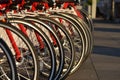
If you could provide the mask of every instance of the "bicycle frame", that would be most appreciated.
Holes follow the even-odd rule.
[[[16,54],[15,54],[17,62],[18,61],[19,61],[21,57],[21,53],[19,49],[16,44],[11,32],[9,31],[11,30],[5,29],[6,32],[8,36],[14,50]],[[1,9],[7,6],[6,4],[1,4],[2,8],[0,8]],[[6,20],[4,19],[2,19],[2,22],[6,22]],[[3,13],[0,14],[1,16],[2,14]],[[3,6],[2,7],[2,5],[3,5]]]

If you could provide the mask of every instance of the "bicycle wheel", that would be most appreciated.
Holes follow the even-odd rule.
[[[62,15],[68,17],[66,18],[72,19],[75,23],[75,24],[79,26],[79,29],[81,27],[84,31],[86,33],[83,33],[87,36],[85,37],[86,39],[86,44],[87,42],[86,51],[84,57],[83,63],[84,62],[92,51],[93,47],[93,38],[92,33],[89,28],[87,24],[80,18],[75,15],[68,13],[62,13]]]
[[[33,22],[38,24],[37,25],[41,28],[45,27],[44,28],[45,31],[45,29],[49,30],[47,31],[51,33],[50,34],[54,35],[51,37],[54,37],[56,39],[57,45],[55,45],[55,48],[57,46],[57,48],[60,48],[56,50],[55,55],[56,53],[57,65],[57,72],[55,76],[54,74],[55,78],[53,79],[58,79],[60,76],[63,69],[64,63],[64,50],[60,40],[57,34],[56,33],[48,24],[44,23],[43,22],[43,21],[37,18],[33,17],[26,17],[23,19],[28,20]],[[53,41],[52,39],[51,41]],[[39,26],[39,24],[40,24],[40,25]],[[49,35],[49,34],[48,33],[48,35]]]
[[[15,61],[13,57],[12,53],[9,48],[5,42],[5,39],[4,41],[1,37],[0,40],[0,80],[18,80],[17,75],[17,71]]]
[[[74,29],[73,30],[74,35],[73,38],[75,40],[73,40],[75,48],[75,52],[76,50],[75,55],[75,63],[70,73],[71,74],[77,70],[78,69],[78,65],[79,66],[83,63],[85,52],[86,54],[86,47],[88,44],[86,39],[86,35],[85,31],[81,28],[78,27],[78,25],[76,25],[76,23],[71,19],[62,15],[63,14],[56,13],[54,13],[50,15],[51,18],[55,18],[64,19],[62,20],[66,22],[63,23],[62,21],[63,25],[64,23],[68,23],[70,28]],[[67,29],[67,26],[66,27]]]
[[[54,54],[55,52],[52,44],[50,40],[44,32],[37,26],[32,23],[31,25],[31,21],[29,21],[17,18],[15,18],[11,19],[13,18],[9,19],[9,20],[12,25],[17,24],[22,24],[22,28],[23,27],[27,29],[26,33],[27,35],[30,39],[34,45],[37,52],[39,58],[40,68],[39,70],[41,74],[47,75],[47,77],[45,77],[41,75],[40,74],[40,79],[49,79],[49,80],[53,79],[53,78],[55,74],[56,68],[55,64],[56,66],[55,54]],[[40,47],[41,43],[40,45],[36,39],[36,32],[38,36],[43,38],[42,39],[42,40],[44,44],[45,48],[44,47],[45,51],[44,53],[41,53]]]
[[[86,10],[82,9],[78,9],[78,12],[79,10],[82,15],[83,15],[84,19],[83,20],[88,24],[88,28],[89,27],[91,32],[95,31],[94,30],[93,22],[91,17],[90,16],[87,12]]]
[[[1,37],[2,38],[5,40],[6,40],[6,42],[10,48],[10,50],[11,50],[14,57],[17,68],[18,76],[18,80],[35,80],[39,79],[39,68],[38,64],[39,65],[37,56],[34,48],[32,44],[26,35],[25,35],[19,30],[13,26],[8,23],[1,23],[0,21],[0,30],[3,30],[0,33],[2,34]],[[21,53],[19,55],[15,52],[18,51]],[[20,56],[19,57],[19,58],[16,57]],[[9,31],[9,35],[8,33]]]
[[[74,53],[75,55],[73,42],[71,38],[71,37],[68,32],[63,25],[58,22],[55,20],[46,16],[40,16],[40,18],[38,19],[40,19],[48,24],[55,29],[60,38],[60,39],[62,42],[63,47],[65,52],[64,55],[65,53],[65,60],[64,65],[65,65],[63,69],[63,71],[61,75],[60,79],[65,79],[69,73],[73,66],[74,62],[74,56],[75,58]]]
[[[93,35],[92,35],[92,32],[90,30],[88,26],[82,19],[76,16],[77,15],[69,14],[69,13],[62,13],[68,15],[68,18],[70,18],[70,16],[73,16],[71,17],[72,20],[74,20],[76,22],[76,24],[81,25],[85,31],[86,33],[86,36],[88,36],[86,37],[87,38],[88,46],[86,50],[85,59],[84,60],[86,60],[90,53],[92,52],[92,49],[93,49]],[[72,17],[73,17],[73,18]],[[88,38],[87,38],[88,37]]]

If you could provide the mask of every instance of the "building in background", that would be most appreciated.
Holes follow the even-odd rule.
[[[99,2],[97,4],[97,9],[96,16],[98,17],[102,17],[106,19],[110,19],[111,15],[111,0],[99,0]]]
[[[108,20],[112,19],[116,19],[114,20],[119,19],[120,19],[120,0],[99,0],[98,4],[97,2],[97,7],[96,16],[98,17],[102,17]]]
[[[119,18],[120,20],[120,0],[115,0],[115,18]]]
[[[83,8],[85,8],[88,12],[91,16],[92,14],[92,18],[101,17],[107,20],[118,20],[116,19],[120,20],[120,0],[90,0],[88,1],[92,1],[92,4],[86,4],[88,0],[82,0],[81,1],[81,2],[83,6]]]

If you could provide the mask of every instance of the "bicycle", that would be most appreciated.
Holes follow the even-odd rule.
[[[2,29],[3,36],[1,36],[2,38],[6,40],[6,42],[10,48],[14,57],[17,68],[17,72],[20,72],[16,75],[18,75],[18,79],[22,78],[23,79],[30,78],[35,80],[40,78],[37,76],[39,75],[38,70],[39,69],[38,64],[39,66],[38,61],[38,59],[35,53],[36,53],[32,44],[28,38],[19,30],[13,26],[12,25],[1,22],[0,23],[1,28],[0,26],[1,30]],[[15,48],[13,48],[9,39],[8,36],[10,37],[10,35],[7,35],[5,29],[7,29],[12,32],[12,35],[13,33],[15,39],[16,39],[13,43],[17,42],[16,43],[16,45],[19,46],[19,50],[20,50],[22,54],[21,55],[21,60],[19,61],[17,61],[15,57],[16,55],[15,56],[15,51],[13,49]],[[31,74],[29,74],[25,73],[27,69],[27,71],[28,73],[29,71],[33,73]],[[28,66],[32,66],[28,68],[30,69],[28,71],[27,68],[27,67]],[[23,70],[24,71],[24,75],[23,72]],[[26,67],[24,67],[25,65]],[[22,68],[23,67],[25,68]]]
[[[22,33],[16,29],[12,28],[9,27],[15,27],[13,26],[8,23],[5,24],[1,23],[1,25],[4,29],[5,27],[6,32],[5,31],[4,35],[7,35],[7,36],[4,36],[4,38],[8,36],[6,39],[7,40],[8,40],[8,38],[11,40],[6,42],[8,43],[8,44],[11,48],[12,50],[13,48],[12,52],[15,57],[17,68],[18,71],[18,66],[20,71],[20,67],[25,67],[20,64],[22,64],[26,62],[26,63],[30,64],[32,64],[27,66],[31,66],[31,72],[32,70],[33,74],[31,74],[31,78],[34,79],[38,78],[38,74],[39,76],[38,71],[38,65],[37,58],[35,54],[36,53],[33,48],[31,43],[27,37],[26,39],[24,34],[23,36]],[[16,40],[13,38],[16,37],[14,38],[18,38],[21,42],[20,41],[21,45],[18,44],[20,43],[16,43],[19,41],[18,40],[14,41]],[[31,58],[31,62],[25,61],[25,60],[29,59],[26,57],[30,56],[28,57]],[[18,74],[19,78],[24,76],[22,75],[24,74],[18,73]],[[4,4],[4,0],[1,4],[3,4],[3,5],[7,3],[5,2]],[[27,74],[27,77],[23,77],[26,78],[28,77],[28,75],[30,76],[30,74],[29,74]],[[4,21],[5,23],[4,19],[1,19],[3,23]],[[23,53],[21,54],[14,54],[16,53]],[[14,36],[15,37],[11,36],[14,34]],[[33,62],[33,64],[30,63]],[[3,7],[5,7],[4,5]],[[11,32],[12,30],[12,34]],[[5,33],[7,32],[7,34]],[[23,43],[23,45],[21,44]],[[19,49],[18,46],[19,45]],[[24,52],[24,56],[23,54]],[[26,52],[26,56],[25,54]],[[26,67],[25,69],[27,69]],[[16,32],[17,31],[19,32]],[[22,45],[22,48],[21,46]],[[29,69],[30,71],[30,68]]]
[[[32,19],[31,19],[32,21],[34,20]],[[73,55],[72,57],[74,57]],[[25,19],[26,19],[26,18],[25,17]],[[16,20],[15,19],[15,21],[16,21]],[[63,61],[62,60],[62,62],[63,62]],[[59,72],[59,74],[60,74],[60,73]]]

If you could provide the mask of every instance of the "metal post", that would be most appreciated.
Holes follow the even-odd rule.
[[[92,18],[96,18],[96,12],[97,0],[92,0]]]
[[[112,0],[111,4],[112,6],[111,14],[112,18],[112,21],[114,19],[115,15],[114,16],[115,9],[114,11],[115,7],[115,3],[114,0]]]

